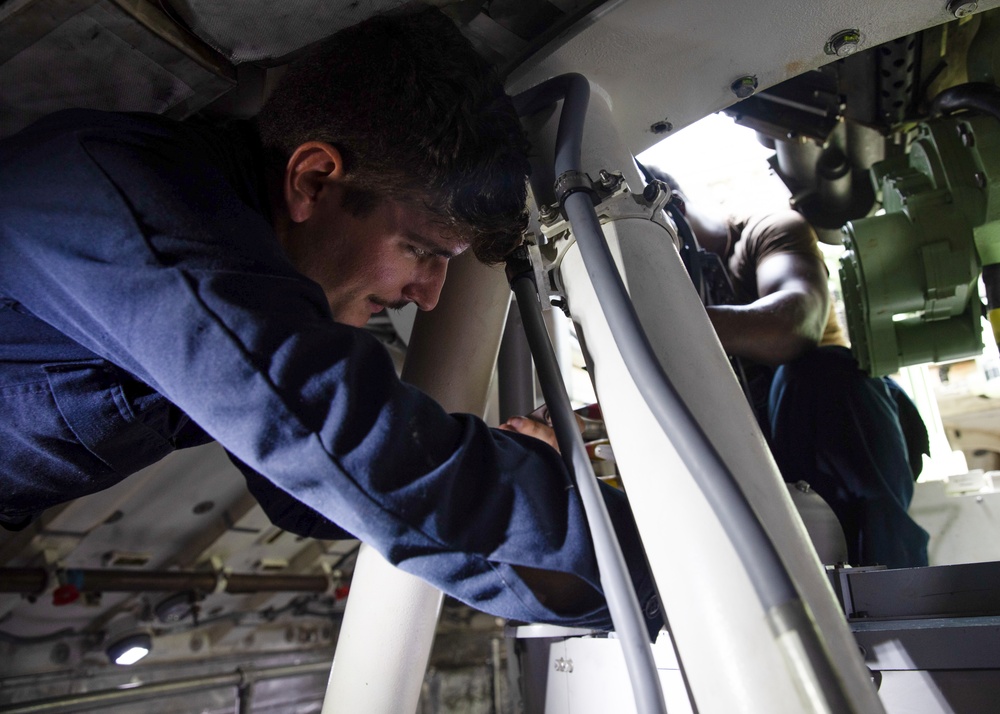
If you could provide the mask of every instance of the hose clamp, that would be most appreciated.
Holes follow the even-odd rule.
[[[589,194],[593,203],[597,205],[600,199],[589,176],[581,171],[574,170],[570,170],[561,174],[556,180],[554,186],[555,195],[560,205],[564,204],[565,198],[574,193],[582,191]]]

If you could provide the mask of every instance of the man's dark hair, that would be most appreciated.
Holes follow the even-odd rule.
[[[340,150],[346,173],[345,207],[356,215],[367,214],[385,198],[424,206],[447,227],[463,232],[471,241],[473,253],[485,263],[498,262],[516,245],[526,225],[527,142],[512,103],[493,68],[478,55],[452,22],[437,10],[430,9],[408,14],[378,16],[333,34],[289,68],[256,120],[261,139],[270,157],[283,165],[298,146],[309,141],[325,141]]]

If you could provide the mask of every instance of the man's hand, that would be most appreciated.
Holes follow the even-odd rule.
[[[526,566],[514,566],[519,575],[533,592],[541,603],[559,613],[587,612],[599,606],[603,600],[599,594],[574,575],[543,570]],[[501,430],[513,432],[533,437],[548,444],[558,452],[559,447],[554,430],[549,424],[526,416],[514,416],[498,427]],[[577,416],[578,427],[583,430],[583,421]],[[540,413],[548,414],[543,409]]]
[[[548,444],[559,452],[559,447],[553,428],[545,423],[526,417],[519,417],[512,417],[498,427],[501,430],[515,432],[538,439]]]

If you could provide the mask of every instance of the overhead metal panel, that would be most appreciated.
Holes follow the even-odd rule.
[[[125,0],[120,5],[106,0],[39,0],[8,5],[0,16],[0,136],[9,135],[47,114],[64,108],[79,107],[103,110],[144,111],[184,118],[235,86],[235,74],[228,62],[203,46],[195,37],[181,34],[171,20],[145,1]]]

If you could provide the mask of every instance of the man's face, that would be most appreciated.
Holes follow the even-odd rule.
[[[388,200],[384,201],[364,216],[354,216],[341,205],[341,191],[327,191],[308,220],[298,225],[286,249],[294,265],[323,288],[335,319],[340,322],[359,327],[366,324],[371,315],[387,308],[399,308],[412,302],[424,311],[436,306],[445,277],[448,261],[465,250],[469,245],[433,221],[425,211],[413,206]]]

